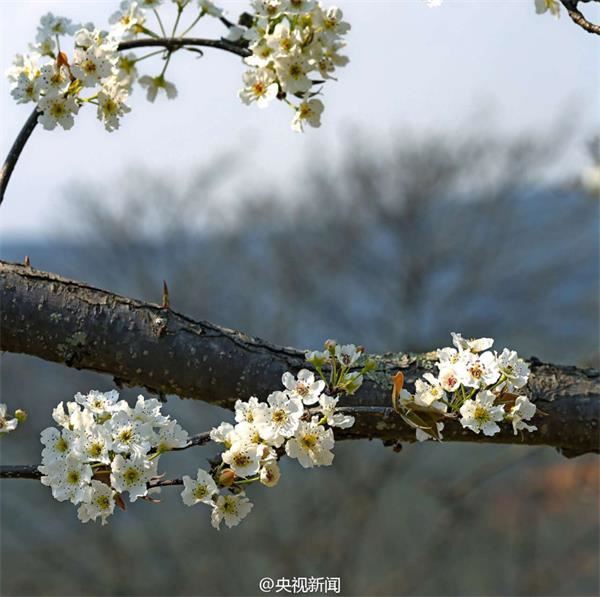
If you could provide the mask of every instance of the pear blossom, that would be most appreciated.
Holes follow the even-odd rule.
[[[453,343],[459,351],[470,351],[474,353],[479,353],[487,350],[492,347],[494,340],[491,338],[482,338],[469,340],[462,338],[462,334],[452,332],[451,335],[453,339]]]
[[[516,352],[505,348],[500,355],[497,356],[497,365],[500,372],[506,379],[506,387],[509,392],[524,387],[527,383],[530,371],[528,366],[523,360],[519,358]]]
[[[319,425],[317,417],[313,417],[310,422],[301,421],[294,437],[288,440],[285,447],[287,455],[291,458],[296,458],[304,468],[310,468],[316,466],[324,466],[331,465],[334,457],[331,451],[334,446],[334,439],[333,432],[330,428],[326,429],[321,425]]]
[[[319,400],[320,408],[322,414],[325,419],[327,424],[332,427],[344,428],[348,428],[354,425],[355,419],[353,416],[335,412],[340,398],[334,398],[325,394],[322,394]]]
[[[198,0],[198,4],[203,14],[204,13],[217,18],[223,16],[223,10],[215,5],[211,0]]]
[[[75,396],[75,401],[91,412],[97,414],[103,414],[112,410],[118,400],[119,395],[117,391],[102,392],[93,390],[86,394],[77,393]]]
[[[168,99],[174,99],[177,95],[177,90],[174,84],[166,80],[162,74],[156,77],[152,77],[145,75],[138,80],[140,85],[147,88],[147,100],[154,103],[159,90],[164,90]]]
[[[52,130],[58,125],[67,130],[73,126],[74,122],[73,115],[78,112],[79,107],[74,98],[55,95],[46,95],[39,100],[38,107],[41,112],[38,118],[38,122],[47,130]]]
[[[472,355],[466,364],[466,375],[462,385],[474,388],[485,387],[495,383],[500,376],[496,357],[490,350],[479,355]]]
[[[254,423],[257,416],[258,412],[266,409],[267,405],[258,401],[257,397],[253,396],[247,401],[237,400],[235,404],[235,420],[239,423],[244,421],[250,423]]]
[[[313,127],[318,128],[321,124],[321,115],[324,109],[323,103],[318,99],[311,99],[309,100],[305,100],[297,107],[295,115],[291,125],[292,129],[297,132],[303,132],[305,123],[306,123]]]
[[[265,68],[248,71],[243,76],[245,87],[239,91],[239,96],[246,105],[255,101],[259,108],[266,108],[272,100],[276,99],[278,92],[278,86],[273,72]]]
[[[485,390],[479,392],[475,398],[466,400],[460,409],[461,418],[460,422],[463,427],[468,428],[477,433],[483,432],[485,436],[492,436],[500,431],[497,422],[502,421],[504,417],[504,411],[503,407],[494,405],[495,396],[492,392]]]
[[[222,454],[222,459],[224,463],[228,464],[238,477],[247,477],[257,474],[260,468],[260,459],[258,453],[257,445],[241,442],[235,442],[227,451]]]
[[[192,506],[199,503],[212,504],[213,496],[219,492],[217,486],[213,478],[205,471],[199,468],[195,480],[188,476],[183,477],[184,492],[180,493],[184,504],[188,506]]]
[[[41,42],[49,38],[54,38],[55,36],[68,35],[72,35],[78,27],[77,25],[72,23],[70,19],[63,17],[58,17],[50,12],[41,17],[36,36],[36,41]]]
[[[222,422],[218,427],[214,428],[210,431],[210,436],[211,440],[217,443],[221,443],[225,444],[226,448],[230,448],[232,441],[232,435],[234,432],[234,426],[227,422]]]
[[[19,421],[15,418],[11,418],[7,416],[7,405],[3,403],[0,403],[0,434],[7,433],[16,429]]]
[[[113,514],[115,505],[114,494],[114,490],[108,485],[102,482],[92,479],[91,482],[91,491],[89,494],[88,501],[83,502],[78,509],[78,518],[82,523],[86,523],[90,521],[94,521],[100,516],[103,525],[107,524],[107,518]]]
[[[549,12],[553,17],[554,15],[557,19],[560,15],[560,5],[558,0],[535,0],[535,8],[537,14],[543,14]]]
[[[138,423],[132,419],[128,412],[120,411],[115,413],[108,424],[112,435],[112,449],[118,453],[129,453],[140,457],[148,453],[151,447],[151,436],[152,428],[149,423]]]
[[[340,364],[345,367],[351,367],[357,362],[363,352],[357,348],[354,344],[349,344],[347,345],[336,345],[335,350],[335,354]]]
[[[516,398],[515,405],[511,408],[507,417],[512,423],[515,436],[521,430],[525,430],[532,432],[537,430],[537,426],[528,425],[525,421],[530,420],[535,415],[537,408],[526,396],[519,396]]]
[[[110,479],[112,487],[119,492],[128,491],[130,502],[134,502],[140,497],[147,495],[147,484],[156,474],[156,461],[149,461],[141,456],[136,456],[129,458],[124,458],[120,453],[112,460]]]
[[[306,61],[300,56],[291,55],[278,59],[275,64],[275,70],[282,88],[286,92],[292,94],[304,94],[311,88],[312,83],[308,76],[310,68]]]
[[[260,472],[260,482],[267,487],[273,487],[277,485],[279,481],[281,473],[278,465],[275,460],[269,460],[261,467]]]
[[[76,438],[75,434],[67,429],[64,429],[62,432],[55,428],[51,427],[41,431],[41,441],[45,447],[42,451],[42,458],[44,463],[52,463],[58,460],[63,460],[68,456]]]
[[[40,72],[40,91],[43,91],[46,97],[62,95],[67,91],[71,82],[69,72],[65,65],[48,64],[41,67]]]
[[[111,76],[113,72],[113,64],[116,60],[110,60],[105,52],[96,47],[92,47],[85,50],[77,49],[75,51],[73,64],[71,68],[73,75],[79,79],[84,87],[94,87],[102,82],[102,80]]]
[[[220,525],[223,520],[228,528],[230,528],[239,524],[249,513],[252,509],[253,505],[243,492],[236,495],[219,495],[216,502],[213,507],[211,518],[212,526],[220,531]]]
[[[289,397],[285,392],[277,391],[270,394],[267,399],[269,406],[265,411],[261,411],[256,421],[256,425],[262,437],[277,446],[281,445],[285,439],[293,436],[299,424],[303,411],[302,401],[298,398],[294,397]]]
[[[110,132],[119,128],[121,115],[122,116],[131,110],[125,103],[128,95],[125,88],[115,83],[105,85],[98,93],[98,104],[97,113],[98,119],[104,123],[106,130]]]
[[[64,460],[56,460],[48,464],[39,465],[39,470],[42,474],[41,483],[51,487],[52,491],[53,497],[59,501],[69,500],[75,504],[88,499],[91,491],[89,483],[92,477],[92,469],[90,465],[83,462],[75,455],[69,453]]]
[[[128,0],[124,0],[120,6],[120,10],[112,14],[109,19],[109,23],[112,25],[111,29],[111,33],[121,39],[126,40],[134,38],[140,31],[144,24],[145,20],[144,12],[136,1]]]
[[[325,382],[322,380],[315,380],[315,374],[306,369],[301,369],[295,378],[291,373],[287,372],[282,376],[282,382],[286,389],[288,394],[292,398],[297,398],[307,405],[315,404],[319,399],[320,395],[325,388]]]
[[[189,434],[175,420],[171,420],[158,428],[157,434],[157,438],[155,441],[155,447],[158,452],[164,452],[176,449],[181,449],[187,446],[189,439]]]

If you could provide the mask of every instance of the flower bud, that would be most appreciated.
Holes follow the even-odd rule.
[[[21,409],[17,409],[14,414],[14,417],[20,422],[18,423],[23,423],[27,420],[28,416],[27,412]]]
[[[228,468],[222,471],[219,476],[218,481],[221,486],[225,487],[229,487],[233,484],[235,479],[235,475],[234,471]]]
[[[335,351],[335,348],[337,344],[335,340],[329,339],[325,341],[324,345],[325,349],[332,353]]]

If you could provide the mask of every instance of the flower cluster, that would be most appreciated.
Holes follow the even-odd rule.
[[[177,97],[176,86],[164,77],[172,54],[184,46],[164,48],[139,57],[135,53],[122,54],[120,44],[136,40],[183,37],[205,16],[221,19],[230,29],[227,41],[242,50],[250,46],[253,54],[246,60],[251,69],[245,73],[240,98],[247,103],[254,101],[262,108],[276,97],[287,102],[295,111],[292,129],[302,131],[305,123],[318,127],[323,106],[312,87],[332,78],[336,67],[345,65],[348,59],[338,53],[344,44],[340,39],[351,27],[342,20],[342,12],[336,8],[325,9],[315,0],[251,0],[255,13],[245,27],[233,25],[223,17],[223,11],[209,0],[187,1],[175,0],[177,15],[172,31],[168,35],[157,9],[163,0],[123,0],[119,9],[109,19],[110,26],[107,31],[97,29],[93,24],[79,25],[66,18],[49,13],[42,17],[37,31],[36,40],[28,54],[18,54],[7,73],[13,98],[19,103],[35,103],[40,114],[38,121],[49,131],[58,125],[69,130],[81,106],[85,104],[96,105],[98,117],[109,132],[119,127],[121,117],[131,110],[126,103],[136,80],[146,91],[147,99],[153,102],[160,91],[170,99]],[[163,68],[159,74],[138,76],[137,62],[159,54],[163,55]],[[184,10],[194,7],[196,12],[191,24],[183,31],[177,30]],[[68,36],[73,38],[73,51],[68,55],[65,40]],[[156,19],[161,32],[151,31],[151,17]],[[293,97],[299,98],[296,104],[291,101]],[[309,79],[314,74],[319,79]]]
[[[248,104],[255,102],[261,108],[265,107],[274,99],[284,100],[295,111],[291,129],[301,132],[306,124],[319,128],[324,105],[318,96],[324,83],[334,78],[336,68],[348,64],[348,58],[339,52],[346,46],[342,39],[351,26],[343,20],[342,11],[337,7],[325,8],[315,0],[252,0],[255,13],[251,27],[247,29],[238,28],[234,34],[249,40],[252,55],[244,61],[251,67],[243,76],[244,86],[239,93],[241,100]]]
[[[429,372],[416,381],[414,395],[402,388],[403,377],[400,373],[395,379],[392,398],[395,409],[401,414],[406,422],[416,429],[416,438],[420,441],[432,438],[441,440],[445,420],[458,418],[462,426],[478,434],[482,432],[485,436],[492,436],[500,431],[499,422],[507,421],[512,424],[515,435],[520,431],[536,431],[536,427],[527,423],[536,413],[536,407],[522,392],[528,381],[529,369],[526,363],[513,351],[506,348],[500,353],[491,350],[494,341],[490,338],[467,340],[462,338],[461,334],[453,333],[453,346],[437,350],[437,376]]]
[[[103,525],[112,513],[116,504],[124,508],[123,493],[127,492],[131,503],[148,495],[148,482],[157,475],[158,459],[163,452],[188,446],[188,435],[175,420],[161,413],[161,403],[155,399],[145,400],[141,395],[133,408],[114,391],[105,393],[93,391],[85,395],[77,394],[74,402],[67,402],[66,409],[62,402],[54,409],[52,416],[61,429],[50,427],[41,432],[41,441],[45,446],[42,452],[41,482],[50,487],[54,498],[60,501],[68,500],[79,506],[78,517],[84,523],[100,517]]]
[[[85,102],[97,106],[97,115],[107,130],[111,131],[119,127],[119,118],[130,109],[125,103],[132,84],[132,70],[125,68],[117,53],[118,38],[111,34],[94,28],[91,24],[84,26],[75,25],[68,19],[48,13],[41,20],[32,52],[26,55],[17,55],[7,75],[11,85],[11,94],[18,103],[35,102],[40,113],[39,122],[49,131],[58,125],[67,130],[74,125],[74,116]],[[71,58],[61,48],[61,39],[66,36],[73,36],[74,48]]]
[[[332,465],[333,459],[334,437],[333,428],[350,428],[354,423],[354,418],[339,411],[337,406],[341,395],[349,393],[346,388],[356,391],[363,378],[348,372],[360,356],[362,351],[351,345],[340,347],[329,341],[325,353],[307,353],[308,361],[319,363],[318,378],[309,370],[303,369],[295,376],[288,372],[282,376],[283,389],[271,393],[264,403],[253,396],[246,401],[238,400],[235,405],[235,424],[225,422],[212,430],[210,436],[213,441],[223,445],[224,450],[209,471],[199,469],[195,478],[183,477],[184,490],[181,497],[185,505],[191,506],[202,503],[211,507],[211,523],[218,530],[223,521],[228,528],[237,525],[254,507],[244,492],[248,484],[259,483],[267,487],[274,487],[280,479],[279,459],[284,455],[297,460],[303,468]],[[328,381],[323,373],[325,358],[335,365]]]

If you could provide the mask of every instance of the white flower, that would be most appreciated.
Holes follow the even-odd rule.
[[[221,443],[225,444],[226,449],[230,447],[232,442],[232,435],[234,431],[234,428],[232,424],[226,422],[222,422],[218,427],[214,428],[210,431],[210,436],[211,440],[217,443]]]
[[[81,461],[78,457],[73,454],[69,454],[65,459],[59,460],[55,460],[51,463],[40,465],[39,470],[43,475],[41,478],[41,483],[51,487],[52,491],[53,497],[59,501],[69,500],[75,504],[85,501],[89,501],[91,490],[90,483],[93,472],[91,466]]]
[[[219,496],[213,508],[211,516],[211,523],[214,528],[220,530],[220,523],[224,520],[226,526],[230,528],[239,524],[249,513],[254,505],[245,496],[244,492],[236,495],[219,495]]]
[[[518,396],[516,399],[515,404],[511,409],[507,418],[512,422],[514,433],[516,436],[519,430],[526,430],[532,432],[538,429],[537,427],[526,424],[525,421],[530,419],[535,415],[537,408],[526,396]]]
[[[208,504],[212,504],[212,497],[219,492],[216,484],[211,476],[205,471],[199,468],[196,479],[186,476],[183,477],[184,490],[181,494],[182,499],[184,504],[188,506],[192,506],[201,502]]]
[[[315,466],[331,465],[335,454],[331,452],[334,446],[334,438],[332,429],[326,429],[322,426],[318,424],[318,418],[314,416],[310,422],[300,421],[300,424],[293,438],[288,440],[286,444],[286,453],[291,458],[297,458],[301,465],[305,468],[309,468]]]
[[[16,428],[18,424],[18,420],[15,418],[11,418],[7,417],[7,407],[5,403],[0,403],[0,434],[4,433],[8,433]]]
[[[320,409],[327,422],[331,427],[347,428],[352,427],[355,421],[354,417],[340,413],[336,413],[335,411],[339,398],[334,398],[324,394],[322,394],[319,400],[320,405]]]
[[[296,52],[301,51],[302,38],[297,30],[291,31],[288,21],[283,21],[276,25],[272,32],[265,37],[265,42],[273,51],[277,58]]]
[[[11,87],[16,85],[21,75],[25,75],[29,79],[33,79],[39,75],[39,61],[41,57],[39,53],[35,52],[23,55],[21,54],[16,54],[13,60],[12,66],[6,71],[6,75],[11,85]]]
[[[542,14],[548,11],[550,12],[550,14],[558,18],[560,15],[560,6],[558,0],[535,0],[535,8],[537,14]]]
[[[102,482],[95,480],[91,480],[91,493],[89,498],[89,502],[82,503],[78,509],[78,518],[82,523],[86,523],[90,521],[94,521],[100,516],[103,525],[107,524],[107,519],[114,511],[115,502],[113,489],[108,485]]]
[[[305,100],[300,103],[296,109],[295,115],[291,125],[292,130],[299,132],[303,132],[305,123],[307,123],[311,126],[317,128],[321,126],[321,115],[324,109],[323,103],[317,99]]]
[[[487,436],[492,436],[501,430],[496,422],[503,420],[504,416],[504,410],[502,406],[494,406],[495,395],[489,391],[480,391],[474,400],[468,400],[460,407],[460,413],[462,417],[460,421],[463,427],[468,428],[477,433],[481,431]]]
[[[464,370],[462,373],[459,368],[449,365],[447,365],[440,368],[438,376],[439,383],[443,390],[451,393],[457,390],[461,383],[461,381],[464,377]]]
[[[93,390],[86,394],[76,393],[75,398],[76,402],[95,414],[104,414],[112,411],[117,402],[119,397],[119,393],[113,390],[105,393]]]
[[[105,426],[95,425],[87,429],[80,432],[73,442],[73,450],[78,454],[86,461],[100,462],[106,464],[110,464],[111,460],[109,452],[112,446],[112,441],[109,429]]]
[[[286,12],[291,14],[300,13],[306,13],[310,11],[314,8],[316,4],[316,0],[287,0],[287,4],[285,8]]]
[[[343,21],[343,15],[342,10],[336,7],[331,7],[324,11],[316,11],[318,15],[316,25],[323,30],[328,40],[334,41],[335,38],[346,34],[351,28],[350,23]]]
[[[132,420],[137,423],[148,424],[153,427],[169,424],[169,417],[161,414],[161,410],[162,406],[161,402],[156,399],[146,399],[140,394],[133,409],[125,408],[125,412],[129,413]],[[127,404],[123,401],[124,407]]]
[[[230,445],[237,442],[259,445],[264,444],[266,440],[262,437],[256,424],[247,421],[243,421],[237,424],[236,424],[232,431],[227,438]],[[265,411],[268,407],[265,405]]]
[[[244,86],[239,92],[239,97],[245,104],[249,104],[255,101],[259,108],[265,108],[272,100],[276,99],[278,92],[278,86],[273,71],[266,68],[246,71],[243,76]]]
[[[44,464],[50,464],[56,461],[65,459],[69,453],[76,437],[73,433],[66,429],[62,431],[50,426],[41,432],[41,442],[45,447],[42,451],[42,460]]]
[[[283,90],[288,93],[293,94],[304,94],[312,87],[312,81],[308,78],[307,74],[311,69],[304,59],[300,56],[289,56],[278,59],[275,64],[276,72]]]
[[[415,394],[414,398],[416,403],[423,406],[431,406],[445,411],[446,407],[442,401],[446,398],[446,394],[441,386],[439,381],[436,377],[429,373],[425,373],[424,376],[425,382],[419,379],[415,383]]]
[[[127,40],[134,37],[140,32],[145,20],[144,12],[140,8],[136,1],[124,0],[120,6],[120,10],[112,14],[109,19],[109,23],[113,25],[111,28],[111,33],[120,39]]]
[[[223,462],[229,465],[238,477],[247,477],[257,474],[260,468],[260,460],[257,445],[238,441],[234,443],[227,451],[223,452],[222,457]]]
[[[494,341],[492,338],[482,338],[469,340],[462,338],[461,334],[452,332],[451,335],[453,339],[453,344],[461,351],[469,350],[474,353],[479,353],[489,349],[493,345]]]
[[[273,487],[277,485],[279,481],[280,477],[280,470],[278,465],[275,460],[268,460],[262,467],[260,471],[260,483],[268,487]]]
[[[506,378],[506,389],[510,391],[524,387],[527,383],[530,371],[527,365],[523,360],[519,358],[516,352],[505,348],[500,355],[497,356],[497,365],[500,371]]]
[[[119,492],[128,491],[130,502],[135,502],[137,498],[147,495],[147,484],[156,473],[156,460],[150,461],[142,457],[124,458],[121,454],[117,454],[112,463],[110,479],[112,487]]]
[[[223,10],[215,5],[211,0],[199,0],[199,6],[202,12],[209,15],[217,18],[223,15]]]
[[[495,383],[500,376],[500,374],[495,356],[490,350],[479,355],[473,354],[467,362],[466,367],[466,375],[463,381],[464,386],[476,388],[488,386]]]
[[[71,69],[74,76],[78,78],[85,87],[93,87],[97,85],[104,79],[112,75],[113,71],[113,61],[109,60],[106,53],[94,47],[85,50],[75,49],[74,62]]]
[[[277,446],[281,445],[285,439],[293,436],[299,424],[302,415],[304,411],[302,401],[297,397],[289,397],[283,392],[277,391],[270,394],[267,399],[269,406],[265,411],[261,411],[256,420],[256,425],[262,437],[269,442]]]
[[[298,373],[296,378],[289,372],[284,373],[282,377],[282,382],[288,393],[291,398],[297,398],[307,405],[315,404],[319,399],[320,395],[325,388],[325,382],[322,380],[315,380],[314,374],[310,371],[306,369],[302,369]]]
[[[122,453],[131,454],[135,456],[144,456],[151,448],[152,441],[154,437],[152,426],[148,423],[141,423],[135,422],[127,412],[120,411],[115,413],[108,424],[112,435],[112,448],[115,452]]]
[[[40,91],[44,92],[45,96],[62,96],[68,90],[70,83],[70,78],[68,69],[63,65],[57,66],[54,64],[48,64],[41,67],[40,72]]]
[[[126,55],[120,54],[118,57],[115,66],[115,75],[117,84],[121,87],[127,90],[129,94],[138,75],[136,67],[135,54],[131,53]]]
[[[243,422],[254,423],[258,413],[267,409],[267,405],[258,401],[256,397],[252,396],[248,401],[237,400],[235,404],[235,420],[239,423]]]
[[[54,96],[47,95],[41,98],[38,105],[39,110],[42,112],[38,118],[38,122],[47,130],[53,130],[58,123],[63,129],[68,130],[73,126],[74,122],[73,114],[78,113],[79,107],[74,98],[70,97]]]
[[[37,29],[36,40],[40,43],[49,38],[53,38],[57,35],[73,35],[78,26],[73,24],[71,20],[63,17],[56,17],[50,12],[41,17],[39,25]]]
[[[183,429],[174,419],[159,428],[157,434],[157,439],[155,442],[155,447],[157,451],[162,452],[183,448],[188,444],[189,437],[188,432]]]
[[[351,367],[357,362],[361,355],[363,351],[358,350],[354,344],[349,344],[347,345],[336,345],[335,350],[335,354],[338,360],[342,366],[347,367]],[[319,101],[317,100],[310,100],[313,101]]]
[[[281,0],[251,0],[251,5],[255,14],[260,17],[264,17],[275,18],[285,9],[286,3]]]
[[[155,101],[157,94],[160,89],[164,90],[168,99],[174,99],[177,95],[177,90],[174,84],[165,80],[164,76],[160,75],[156,77],[151,77],[146,75],[137,80],[142,87],[147,87],[147,97],[148,101],[153,102]]]

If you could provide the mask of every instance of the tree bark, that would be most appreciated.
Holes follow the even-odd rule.
[[[294,372],[305,366],[304,353],[298,349],[281,346],[203,321],[196,321],[163,307],[130,299],[23,265],[0,262],[0,350],[27,354],[75,368],[91,370],[112,375],[117,386],[143,387],[152,393],[200,400],[231,409],[236,401],[255,395],[262,399],[281,386],[281,376],[287,370]],[[537,432],[514,435],[510,425],[503,425],[502,431],[490,438],[464,430],[458,422],[448,422],[444,430],[444,440],[553,446],[569,457],[600,450],[598,424],[600,409],[599,371],[544,363],[532,357],[529,362],[532,373],[526,392],[541,411],[536,417]],[[391,378],[399,369],[404,372],[407,387],[411,389],[417,377],[434,368],[435,354],[398,354],[374,355],[378,367],[368,375],[356,395],[344,399],[344,406],[357,417],[355,426],[347,430],[336,430],[336,437],[349,439],[378,438],[387,443],[414,441],[414,433],[391,408]]]

